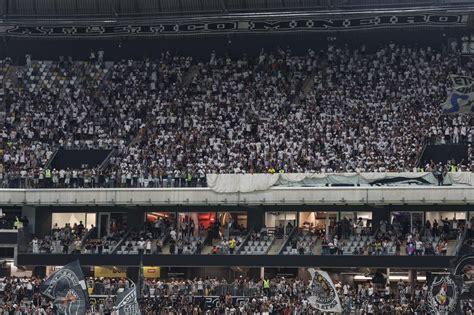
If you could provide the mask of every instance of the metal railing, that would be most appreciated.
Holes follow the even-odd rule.
[[[133,229],[129,229],[127,233],[125,233],[125,234],[121,239],[110,251],[111,254],[117,254],[118,249],[121,248],[122,244],[127,240],[131,233],[132,233]]]
[[[453,253],[454,256],[458,256],[460,250],[463,244],[466,239],[468,229],[465,226],[463,230],[461,233],[460,232],[457,238],[457,243],[455,249]]]
[[[299,228],[296,226],[295,225],[289,234],[288,234],[286,239],[282,244],[278,252],[278,255],[282,255],[284,251],[284,250],[298,230]]]

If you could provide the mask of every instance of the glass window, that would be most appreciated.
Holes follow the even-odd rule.
[[[448,220],[459,220],[463,221],[466,220],[466,212],[457,211],[459,212],[451,211],[439,211],[435,212],[433,211],[429,211],[431,212],[426,212],[426,220],[428,220],[432,223],[435,219],[439,222],[439,221],[447,219]]]
[[[279,225],[285,226],[289,223],[291,223],[294,227],[296,223],[296,217],[297,213],[295,212],[266,212],[265,215],[265,224],[267,228],[271,228],[281,226]]]
[[[72,226],[81,222],[82,222],[85,227],[90,228],[93,224],[95,227],[96,221],[96,213],[88,213],[82,212],[84,213],[52,213],[52,228],[59,227],[59,228],[64,227],[68,222]]]
[[[345,218],[346,218],[354,224],[359,221],[360,218],[363,223],[363,227],[370,227],[372,224],[372,212],[368,211],[360,211],[358,212],[341,212],[340,219],[341,220]]]

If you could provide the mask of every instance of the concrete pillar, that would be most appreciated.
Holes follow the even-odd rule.
[[[417,283],[417,270],[415,270],[411,269],[409,272],[409,283],[411,287],[412,297],[414,294],[414,293]]]
[[[248,228],[254,227],[255,230],[259,231],[264,224],[265,224],[264,219],[265,215],[263,209],[260,207],[252,207],[247,209],[247,224]]]
[[[139,273],[139,267],[128,267],[127,270],[127,277],[129,278],[136,284],[138,283],[140,271]]]
[[[378,228],[381,220],[388,221],[386,222],[390,223],[390,208],[388,207],[375,207],[373,208],[372,217],[372,225],[374,229]]]
[[[27,217],[29,222],[28,225],[28,229],[27,229],[29,233],[35,233],[36,229],[36,220],[35,215],[36,217],[36,209],[34,208],[36,207],[24,205],[26,206],[22,206],[22,212],[21,210],[22,215]]]
[[[46,276],[46,267],[44,266],[37,266],[35,267],[34,267],[32,272],[32,276],[36,277],[43,278]]]
[[[138,231],[144,228],[144,214],[143,210],[136,208],[138,209],[133,209],[129,210],[127,214],[127,218],[128,228],[134,228]]]
[[[47,207],[38,207],[40,208],[36,208],[35,214],[35,234],[41,238],[47,235],[51,235],[52,221],[52,212],[51,208]]]

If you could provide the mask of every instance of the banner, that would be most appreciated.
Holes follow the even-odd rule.
[[[218,308],[220,304],[224,304],[225,302],[223,298],[219,296],[193,296],[193,304],[195,305],[199,305],[204,304],[207,309]],[[250,298],[247,296],[232,296],[232,304],[235,305],[244,305],[248,303]]]
[[[474,255],[468,255],[470,256],[465,256],[459,259],[455,268],[454,273],[456,276],[460,276],[462,279],[462,285],[461,300],[474,300]]]
[[[307,269],[311,275],[311,279],[310,283],[309,288],[312,294],[308,299],[310,305],[319,310],[325,312],[334,312],[338,313],[342,312],[342,307],[335,287],[332,281],[327,272],[316,270],[313,268]]]
[[[446,113],[469,113],[474,114],[474,79],[464,76],[455,75],[451,75],[451,80],[453,84],[453,90],[448,96],[447,100],[442,104],[443,112]]]
[[[131,285],[129,289],[124,289],[124,291],[117,294],[114,308],[114,312],[111,314],[120,315],[139,315],[141,314],[139,306],[137,299],[137,289],[134,283],[130,281]]]
[[[160,278],[160,267],[143,267],[143,274],[144,278],[148,279],[149,278]]]
[[[448,275],[446,276],[437,276],[433,277],[430,283],[427,296],[427,300],[428,310],[430,314],[449,314],[454,313],[458,310],[458,306],[460,298],[460,293],[461,281],[458,276]]]
[[[52,299],[57,309],[57,314],[72,315],[80,315],[85,314],[88,304],[88,298],[87,289],[82,270],[78,261],[76,261],[67,265],[50,275],[43,283],[40,288],[40,292],[44,295]]]
[[[137,22],[109,21],[111,22],[92,21],[88,24],[82,23],[70,23],[64,24],[56,23],[42,24],[29,22],[25,23],[0,23],[0,35],[16,37],[74,37],[78,38],[85,37],[152,36],[171,35],[206,34],[257,33],[305,31],[316,32],[361,30],[383,28],[418,27],[447,27],[466,26],[470,15],[461,13],[425,13],[419,12],[410,14],[397,13],[393,14],[382,14],[358,17],[354,16],[347,16],[326,18],[312,14],[300,15],[296,18],[290,19],[284,15],[276,16],[271,19],[261,19],[244,16],[240,18],[226,18],[220,17],[214,18],[204,17],[200,18],[173,20],[165,19]]]
[[[126,278],[127,276],[126,270],[119,268],[105,267],[95,266],[94,269],[94,276],[100,278],[100,277],[109,278]]]

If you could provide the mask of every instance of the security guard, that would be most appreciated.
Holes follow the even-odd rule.
[[[458,171],[458,167],[457,164],[456,164],[453,162],[450,167],[450,172],[456,172]]]
[[[235,239],[233,237],[231,240],[230,238],[229,245],[229,250],[230,254],[233,254],[235,249],[236,243]]]
[[[51,187],[51,180],[52,174],[50,169],[48,167],[47,170],[46,168],[44,172],[45,180],[45,185],[47,188]]]
[[[19,230],[21,226],[21,222],[19,218],[17,217],[19,216],[16,216],[14,224],[14,228],[18,230],[18,228]]]
[[[270,294],[270,280],[268,279],[263,278],[263,291],[265,296],[269,296]]]

